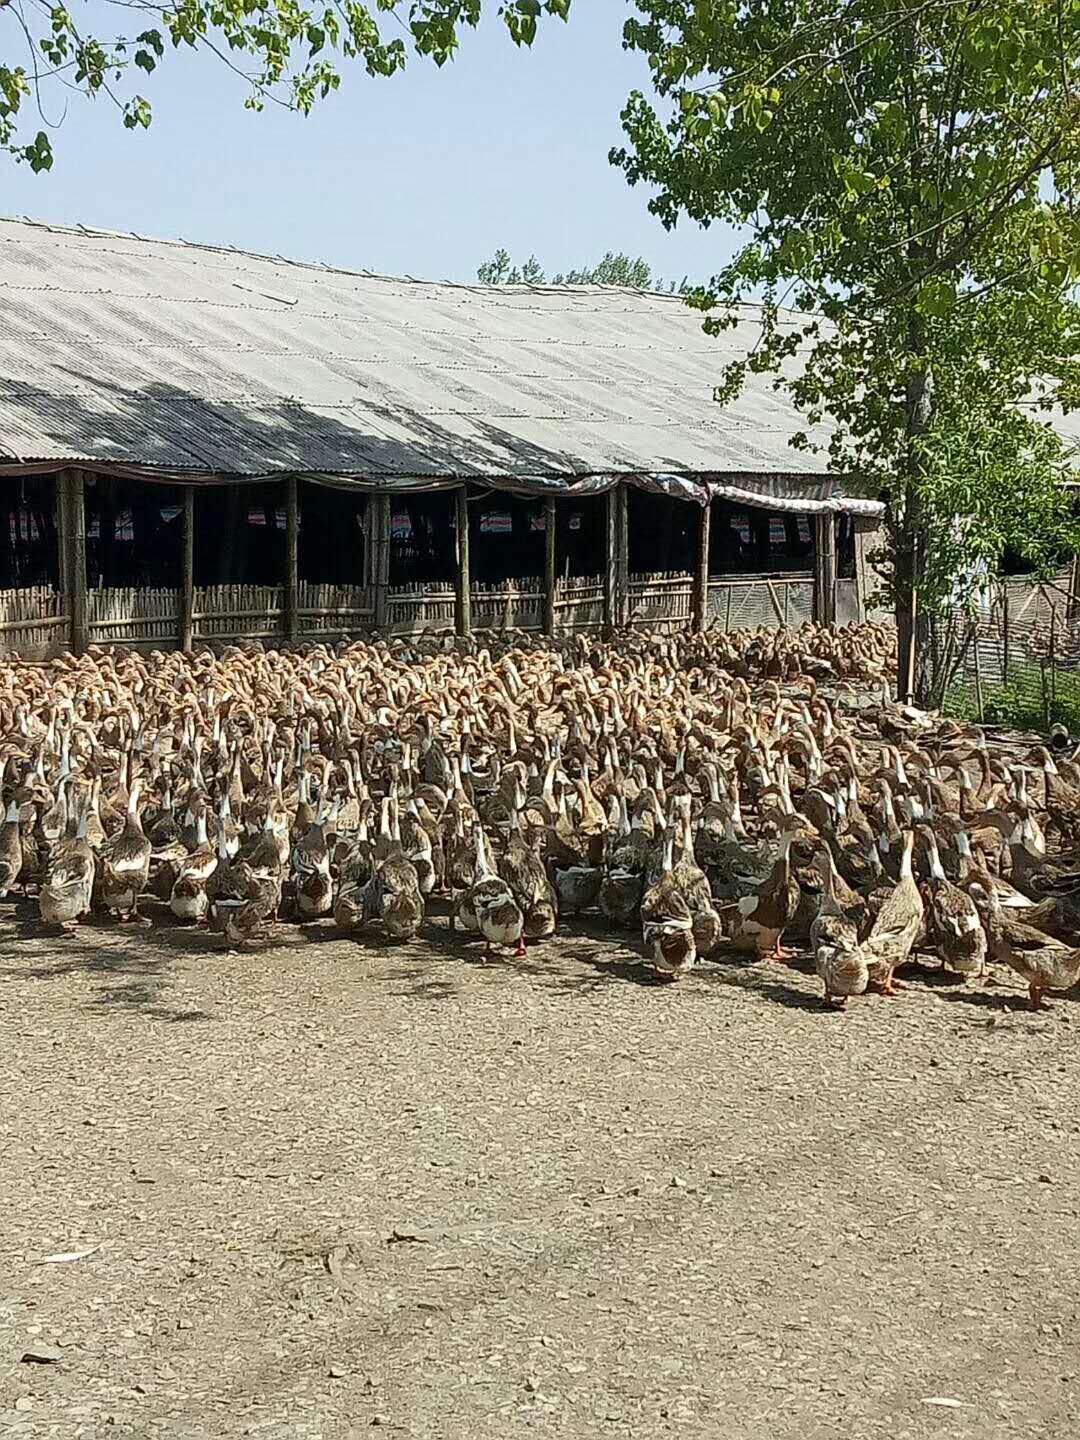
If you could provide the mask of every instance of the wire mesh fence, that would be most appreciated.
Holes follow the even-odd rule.
[[[1080,596],[1075,568],[1048,580],[1016,579],[996,582],[985,591],[976,610],[956,611],[931,623],[931,640],[937,684],[943,709],[949,714],[986,723],[1004,723],[1043,730],[1058,722],[1080,732]]]

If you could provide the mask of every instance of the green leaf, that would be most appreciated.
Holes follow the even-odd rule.
[[[49,138],[43,131],[39,131],[32,143],[24,147],[20,153],[20,157],[27,161],[35,174],[50,171],[53,164],[53,153]]]

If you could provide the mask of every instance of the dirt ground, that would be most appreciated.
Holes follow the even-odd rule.
[[[29,915],[0,923],[0,1131],[4,1204],[0,1301],[0,1433],[13,1436],[337,1438],[385,1431],[413,1437],[550,1436],[877,1437],[1074,1436],[1080,1423],[1077,1040],[1080,1011],[1064,998],[1044,1017],[1022,1011],[1020,991],[969,994],[912,969],[903,996],[854,1001],[846,1015],[825,1012],[810,968],[705,963],[677,987],[645,983],[632,940],[576,928],[530,954],[488,965],[436,915],[420,945],[394,949],[337,940],[331,929],[283,930],[281,946],[239,956],[213,952],[203,936],[161,923],[150,933],[88,926],[74,941],[43,939]]]

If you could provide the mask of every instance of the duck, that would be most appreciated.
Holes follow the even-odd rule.
[[[599,907],[611,927],[628,927],[635,922],[640,912],[650,840],[638,818],[631,820],[626,795],[622,792],[612,797],[609,825],[609,841],[603,864],[603,876],[597,899]]]
[[[783,934],[798,908],[801,893],[792,868],[791,847],[800,827],[796,819],[789,817],[781,831],[778,852],[769,874],[755,891],[742,896],[736,903],[737,917],[730,941],[734,948],[761,958],[768,956],[780,960],[788,958],[781,945]]]
[[[222,936],[227,944],[238,947],[269,938],[281,896],[281,876],[266,861],[266,854],[254,856],[259,868],[251,861],[239,857],[229,860],[227,839],[223,833],[218,840],[218,862],[207,883],[210,928]],[[276,858],[277,850],[275,844],[272,850]]]
[[[23,846],[20,825],[20,806],[13,797],[7,807],[3,824],[0,828],[0,900],[6,900],[12,887],[21,882],[23,867]],[[25,896],[25,882],[22,889]]]
[[[969,892],[949,880],[942,865],[936,835],[931,827],[925,826],[919,832],[926,845],[930,875],[928,886],[927,927],[928,939],[935,943],[941,960],[941,970],[950,969],[967,978],[984,979],[986,972],[987,940],[975,903]]]
[[[596,906],[604,876],[603,866],[592,856],[594,837],[581,834],[569,815],[566,790],[559,797],[556,819],[549,829],[547,837],[552,879],[556,892],[560,914],[575,915]]]
[[[837,908],[844,919],[855,926],[858,938],[862,939],[868,933],[871,921],[867,897],[848,884],[838,869],[833,851],[833,843],[825,836],[815,846],[815,862],[822,881],[821,903],[824,908],[827,899],[833,908]]]
[[[679,844],[673,870],[673,880],[685,897],[691,915],[696,954],[700,958],[708,957],[724,937],[721,918],[714,906],[712,893],[708,879],[695,860],[689,797],[684,795],[676,798],[674,810],[670,820],[673,836]]]
[[[310,921],[327,915],[333,907],[334,889],[331,874],[331,859],[327,836],[327,827],[332,821],[332,812],[321,807],[292,850],[292,878],[297,913],[302,921]]]
[[[1080,788],[1070,784],[1063,778],[1049,750],[1045,747],[1034,747],[1029,758],[1041,763],[1044,781],[1044,807],[1048,820],[1057,830],[1066,843],[1074,843],[1080,836]]]
[[[44,924],[58,928],[65,933],[74,933],[77,922],[90,911],[97,868],[94,853],[87,840],[88,813],[85,803],[78,814],[74,836],[55,845],[42,879],[38,897],[40,915]]]
[[[1047,1008],[1044,997],[1048,991],[1065,991],[1073,988],[1080,979],[1080,950],[1042,932],[1006,910],[992,889],[973,879],[968,885],[968,892],[985,917],[989,954],[991,959],[1012,969],[1028,983],[1030,1010],[1037,1011]]]
[[[373,875],[364,892],[364,918],[381,924],[387,939],[397,942],[412,940],[419,931],[425,916],[424,901],[416,868],[405,854],[394,809],[395,801],[389,797],[382,800],[380,838],[376,848],[376,862]]]
[[[903,833],[898,881],[890,890],[875,918],[866,939],[860,943],[860,959],[867,963],[870,985],[886,996],[892,996],[897,988],[894,971],[906,962],[924,923],[924,904],[913,873],[912,861],[915,837],[913,831],[909,829]]]
[[[206,920],[209,909],[208,883],[218,863],[218,856],[209,843],[206,812],[203,807],[196,816],[196,845],[179,863],[176,876],[169,894],[169,907],[175,918],[184,921],[202,923]]]
[[[434,894],[439,878],[434,845],[431,830],[424,822],[420,809],[415,801],[410,800],[401,822],[402,842],[406,857],[413,865],[417,873],[420,894],[426,898]]]
[[[374,874],[375,863],[373,846],[369,836],[367,812],[362,811],[358,823],[357,834],[341,858],[339,883],[333,909],[334,922],[339,931],[346,933],[358,930],[365,921],[365,894]]]
[[[101,883],[101,898],[103,905],[121,921],[139,920],[138,909],[139,899],[147,884],[152,852],[151,842],[144,832],[139,815],[139,805],[142,781],[135,778],[130,787],[124,829],[102,850]]]
[[[720,801],[716,807],[721,817],[719,834],[715,827],[715,819],[708,829],[699,833],[695,850],[702,868],[707,874],[714,899],[722,905],[731,904],[750,889],[759,886],[769,875],[774,864],[775,850],[767,843],[755,844],[739,836],[733,810]]]
[[[479,931],[485,942],[485,959],[490,959],[492,945],[514,949],[517,956],[524,957],[526,950],[524,939],[524,915],[507,881],[499,876],[491,860],[486,835],[478,822],[474,827],[475,880],[457,904],[451,918],[460,918],[467,928]]]
[[[823,980],[826,1005],[845,1008],[849,997],[864,994],[868,987],[870,975],[867,957],[860,945],[860,908],[865,913],[866,905],[858,896],[859,905],[845,899],[839,888],[843,883],[836,869],[831,850],[823,843],[816,853],[823,882],[821,909],[809,928],[816,973]]]
[[[669,831],[662,840],[659,873],[644,895],[641,904],[642,940],[653,972],[660,978],[670,981],[679,980],[694,967],[697,955],[692,912],[687,898],[678,884],[674,871],[674,836]]]
[[[507,846],[498,864],[499,875],[509,886],[515,900],[523,914],[523,933],[522,946],[549,938],[555,931],[558,914],[558,894],[548,875],[537,845],[526,842],[520,810],[514,807],[510,812],[510,832]],[[542,840],[542,831],[536,839]]]

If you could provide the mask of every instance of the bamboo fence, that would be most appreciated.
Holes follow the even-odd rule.
[[[530,577],[487,585],[473,584],[470,588],[472,628],[484,630],[541,630],[543,623],[544,585],[542,577]]]
[[[31,655],[64,648],[68,642],[70,619],[64,607],[64,596],[58,591],[46,586],[0,591],[0,652]]]
[[[294,616],[289,617],[286,586],[218,585],[192,589],[190,631],[192,644],[258,639],[272,645],[287,642],[291,617],[297,640],[345,638],[377,630],[376,584],[357,586],[298,582]],[[646,629],[673,630],[688,627],[692,622],[695,576],[683,571],[633,574],[613,589],[610,573],[554,580],[550,618],[555,632],[597,629],[609,621]],[[86,638],[89,643],[167,648],[181,643],[184,632],[183,592],[173,588],[151,589],[110,587],[86,592]],[[707,623],[727,628],[797,625],[813,615],[814,585],[811,575],[777,577],[713,577],[708,581]],[[72,640],[71,621],[63,593],[45,586],[0,592],[0,651],[28,653],[65,648]],[[472,630],[541,632],[545,624],[545,584],[539,576],[486,585],[474,583],[467,592]],[[382,600],[386,632],[398,634],[454,630],[460,603],[453,581],[383,587]],[[1032,620],[1045,611],[1036,606]]]
[[[374,624],[374,597],[370,587],[321,584],[302,582],[297,587],[298,638],[347,637],[355,633],[372,629]]]
[[[686,628],[690,623],[694,578],[689,572],[656,572],[629,574],[627,588],[627,620],[630,625],[648,629]]]
[[[218,585],[194,589],[193,640],[212,641],[254,639],[281,642],[283,635],[284,613],[284,588],[243,585]]]
[[[556,631],[599,629],[604,624],[605,577],[601,575],[586,577],[570,577],[556,581],[553,606]]]
[[[172,646],[177,642],[181,591],[170,588],[153,589],[130,587],[123,588],[115,587],[90,590],[87,594],[88,637],[91,643],[101,644],[116,643],[133,646],[143,643]]]
[[[404,586],[389,587],[387,601],[387,626],[391,633],[406,634],[429,629],[453,629],[455,617],[455,590],[452,582],[426,582]]]

